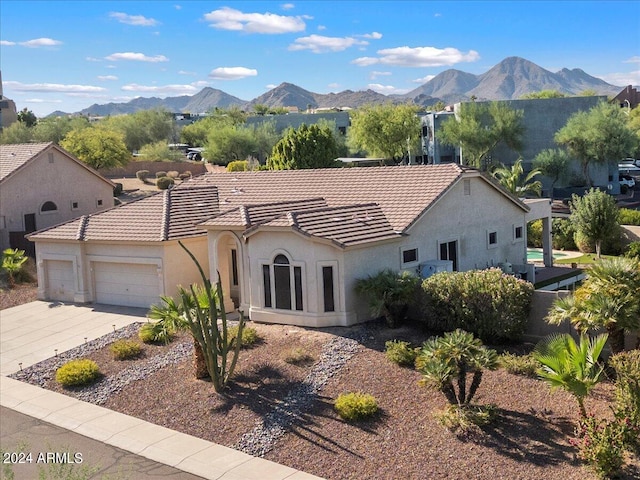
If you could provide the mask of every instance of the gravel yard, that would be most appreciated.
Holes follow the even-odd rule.
[[[100,404],[114,410],[266,458],[329,479],[422,479],[591,479],[596,477],[575,458],[575,449],[568,443],[576,417],[576,401],[563,391],[552,392],[539,380],[509,374],[502,370],[486,373],[475,401],[494,404],[499,408],[498,420],[481,431],[460,438],[442,427],[432,414],[446,405],[443,396],[418,385],[420,375],[412,369],[402,368],[388,361],[383,352],[385,340],[397,338],[420,344],[429,333],[410,326],[392,330],[378,324],[318,330],[251,323],[263,339],[252,348],[242,351],[234,380],[224,395],[217,395],[208,381],[196,380],[193,376],[190,335],[182,334],[169,345],[144,345],[144,353],[138,360],[114,361],[106,345],[117,337],[131,336],[133,330],[112,334],[110,338],[68,355],[95,359],[105,377],[88,390],[64,390],[51,380],[55,366],[68,358],[66,353],[36,373],[32,372],[29,381]],[[332,407],[337,394],[358,390],[376,396],[381,410],[372,420],[352,424],[341,420]],[[587,409],[601,416],[609,415],[613,385],[603,382],[587,400]],[[313,361],[296,366],[283,360],[295,346],[313,357]],[[639,478],[640,466],[637,462],[626,470],[626,479]],[[23,371],[24,380],[32,369]]]

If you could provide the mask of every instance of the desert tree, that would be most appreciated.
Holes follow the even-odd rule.
[[[328,126],[310,125],[302,124],[298,129],[289,128],[281,139],[275,145],[267,162],[268,169],[277,170],[320,168],[334,167],[338,152],[337,144],[333,133]]]
[[[562,149],[545,149],[537,154],[533,161],[533,167],[540,171],[541,174],[551,179],[551,195],[553,195],[553,190],[556,183],[567,173],[570,162],[570,158],[567,152]]]
[[[96,169],[105,168],[111,168],[127,164],[131,159],[131,154],[127,148],[124,141],[123,135],[119,132],[101,127],[92,127],[73,130],[67,134],[61,142],[61,146],[86,164]]]
[[[617,231],[619,210],[613,197],[607,193],[597,189],[592,188],[582,197],[574,194],[570,203],[570,209],[571,213],[570,218],[575,227],[577,233],[594,242],[597,258],[601,258],[601,246],[604,241],[611,237],[612,233]]]

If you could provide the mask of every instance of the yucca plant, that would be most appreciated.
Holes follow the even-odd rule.
[[[16,282],[15,277],[20,271],[25,263],[27,262],[28,258],[25,254],[25,250],[14,249],[8,248],[3,251],[2,262],[2,269],[7,272],[8,279],[10,287],[14,287]]]
[[[552,389],[560,388],[572,394],[578,402],[580,417],[585,419],[587,415],[584,400],[600,380],[603,368],[597,361],[607,341],[607,334],[603,334],[591,339],[584,335],[581,336],[579,344],[568,334],[557,334],[549,337],[538,344],[533,353],[534,358],[542,364],[538,371],[538,375],[548,383]]]

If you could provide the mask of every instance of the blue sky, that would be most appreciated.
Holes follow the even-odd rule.
[[[19,110],[26,107],[41,117],[57,110],[74,113],[94,103],[125,102],[137,97],[193,95],[208,85],[248,101],[285,81],[317,93],[372,89],[385,94],[408,92],[450,67],[475,74],[483,73],[508,56],[521,56],[553,72],[565,68],[579,68],[616,86],[640,85],[640,1],[630,1],[418,1],[302,1],[282,2],[260,1],[56,1],[1,0],[0,7],[0,60],[5,96],[14,100]]]

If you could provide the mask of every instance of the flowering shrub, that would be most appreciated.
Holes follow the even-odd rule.
[[[569,441],[579,449],[579,457],[590,465],[599,478],[609,478],[617,473],[623,465],[625,430],[625,423],[617,419],[610,421],[597,419],[590,415],[580,421],[576,430],[576,438]]]

